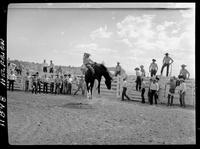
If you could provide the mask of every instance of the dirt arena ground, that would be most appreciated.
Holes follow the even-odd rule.
[[[195,112],[194,108],[183,108],[176,106],[172,107],[168,107],[165,105],[154,105],[144,104],[137,102],[120,101],[120,99],[109,98],[105,96],[97,97],[90,101],[80,95],[75,96],[57,95],[32,94],[19,91],[7,92],[8,104],[8,127],[9,143],[12,145],[49,145],[54,144],[71,145],[75,144],[82,145],[91,144],[93,145],[120,144],[196,144],[195,129]]]

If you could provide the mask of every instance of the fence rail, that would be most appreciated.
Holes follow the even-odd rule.
[[[100,89],[102,95],[115,97],[117,98],[121,98],[122,88],[122,78],[118,76],[119,77],[115,77],[112,83],[111,88],[112,89],[108,90],[104,82],[105,82],[105,79],[103,78],[102,77]],[[133,100],[140,101],[141,101],[141,93],[140,91],[136,91],[136,84],[135,82],[136,78],[134,77],[128,77],[127,81],[128,83],[127,95]],[[194,80],[186,80],[187,92],[186,90],[185,101],[188,106],[189,105],[195,106],[195,84]],[[159,82],[160,86],[159,94],[159,98],[158,102],[163,103],[167,103],[167,98],[169,87],[165,85],[168,80],[168,78],[163,78],[165,77],[161,78]],[[17,90],[25,90],[25,83],[23,80],[23,78],[18,76],[17,79],[14,84],[14,89]],[[145,93],[144,95],[146,102],[148,99],[148,94],[149,78],[144,78],[144,80],[146,83]],[[174,99],[174,103],[179,103],[179,99],[178,90],[177,88],[175,91]],[[74,92],[77,88],[76,84],[74,83],[72,83],[72,92]],[[50,92],[50,84],[48,84],[48,92]],[[43,84],[41,84],[41,89],[43,92]],[[31,89],[31,85],[29,82],[29,89]],[[94,90],[96,90],[96,87],[98,86],[94,86]],[[81,91],[80,91],[77,93],[81,93]],[[8,85],[7,83],[7,87],[8,89]]]

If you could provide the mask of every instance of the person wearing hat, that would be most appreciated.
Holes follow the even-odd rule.
[[[26,76],[24,77],[25,87],[25,92],[29,91],[29,81],[30,75],[29,77],[29,72],[26,72]]]
[[[11,86],[13,92],[14,89],[14,83],[16,79],[17,79],[15,73],[14,75],[14,71],[11,70],[11,71],[8,77],[9,85],[9,91]]]
[[[154,62],[157,60],[153,59],[152,58],[152,62],[149,67],[149,71],[151,75],[151,77],[155,76],[157,72],[158,68],[157,64]]]
[[[36,74],[33,74],[32,77],[32,93],[38,94],[37,93],[37,78]]]
[[[141,77],[145,77],[145,73],[144,66],[142,65],[139,67],[141,68],[140,72],[141,70]]]
[[[155,77],[152,77],[152,81],[150,85],[150,103],[152,106],[153,102],[153,97],[155,101],[155,104],[157,104],[157,96],[156,96],[159,89],[159,86],[157,82]]]
[[[161,70],[161,75],[162,75],[164,68],[167,67],[166,76],[168,76],[169,72],[169,68],[170,64],[172,64],[174,62],[172,58],[168,56],[170,54],[166,53],[164,58],[163,59],[163,64]]]
[[[68,79],[68,75],[66,74],[64,74],[63,87],[63,93],[66,94],[67,92]]]
[[[47,75],[45,73],[43,80],[43,93],[48,93],[48,87],[49,79]]]
[[[84,53],[83,58],[83,65],[87,68],[91,70],[94,75],[95,73],[95,71],[93,67],[92,68],[92,64],[94,64],[94,60],[93,62],[90,58],[90,54],[88,53]]]
[[[61,81],[58,74],[57,73],[55,80],[54,79],[55,83],[54,82],[55,85],[55,94],[60,94],[60,89]]]
[[[50,84],[50,93],[53,94],[54,92],[54,77],[55,76],[51,75],[49,80]]]
[[[69,75],[68,73],[68,78],[69,76],[68,80],[67,91],[66,95],[67,94],[71,95],[72,86],[72,82],[73,80],[70,73]]]
[[[117,66],[115,68],[115,76],[120,75],[121,75],[121,71],[122,69],[120,65],[120,62],[117,62]]]
[[[43,72],[46,73],[47,73],[47,69],[48,65],[46,62],[45,58],[44,61],[42,65],[43,65]]]
[[[145,103],[144,92],[145,94],[146,81],[145,83],[144,78],[141,78],[141,91],[142,103]]]
[[[83,96],[85,93],[85,88],[84,84],[85,86],[85,81],[83,76],[80,76],[80,79],[77,80],[77,87],[78,87],[76,91],[75,91],[73,95],[76,95],[79,90],[81,89],[82,93]]]
[[[38,92],[41,93],[41,89],[42,79],[39,75],[39,72],[36,72],[37,82],[37,84]]]
[[[140,70],[137,66],[135,69],[136,73],[136,82],[135,80],[136,84],[136,90],[138,91],[139,90],[140,92],[141,88],[141,75],[139,71]]]
[[[185,98],[186,88],[186,84],[183,77],[181,77],[180,79],[179,92],[178,90],[179,96],[180,106],[183,107],[185,107]]]
[[[186,65],[184,64],[181,65],[182,69],[180,70],[179,77],[182,76],[184,80],[187,79],[189,79],[190,75],[189,71],[186,69],[185,70]],[[187,76],[188,74],[188,78]]]
[[[54,71],[54,65],[52,60],[50,60],[49,71],[49,73],[53,73]]]
[[[167,106],[172,106],[173,104],[173,100],[175,92],[176,84],[176,79],[175,81],[174,77],[171,77],[169,82],[167,82],[167,85],[169,85],[168,99],[168,103]]]
[[[129,101],[130,99],[127,95],[126,93],[128,85],[127,81],[127,77],[126,75],[123,79],[123,84],[122,85],[123,89],[122,94],[122,99],[120,100],[124,101],[125,100],[124,97],[125,96]]]

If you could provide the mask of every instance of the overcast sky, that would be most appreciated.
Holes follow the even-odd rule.
[[[50,59],[57,65],[62,65],[81,66],[83,53],[87,52],[91,53],[91,59],[98,62],[104,61],[106,66],[115,66],[118,60],[127,73],[131,74],[135,73],[133,68],[143,65],[147,71],[153,58],[155,58],[159,68],[159,75],[162,64],[162,60],[166,52],[174,59],[172,75],[178,75],[182,64],[186,64],[187,68],[190,72],[193,79],[195,74],[195,13],[193,4],[188,5],[174,4],[133,4],[135,3],[121,5],[111,4],[103,4],[99,5],[95,4],[51,4],[23,5],[9,5],[7,24],[7,51],[9,59],[16,59],[26,61],[42,63],[45,58],[49,64]],[[185,10],[176,9],[172,10],[162,9],[133,9],[136,8],[162,7],[171,8],[193,7],[193,9]],[[102,7],[97,9],[89,9],[87,8]],[[123,9],[115,9],[115,8],[123,7]]]

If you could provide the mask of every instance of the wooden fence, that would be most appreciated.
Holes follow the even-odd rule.
[[[102,76],[101,87],[101,95],[104,96],[108,96],[112,97],[121,98],[122,88],[122,78],[120,77],[115,77],[113,81],[111,86],[111,90],[108,90],[104,82],[105,80]],[[134,76],[129,76],[127,80],[128,84],[127,95],[132,99],[130,100],[141,101],[141,92],[137,91],[136,90],[136,82],[135,84],[136,77]],[[195,81],[193,80],[185,80],[187,88],[185,99],[186,105],[190,105],[195,106]],[[160,89],[159,92],[159,97],[158,102],[161,103],[167,103],[167,98],[169,87],[165,85],[169,78],[163,77],[159,80]],[[25,84],[22,78],[23,77],[18,76],[16,81],[14,85],[14,89],[17,90],[25,90]],[[145,101],[148,101],[148,95],[147,97],[149,82],[149,78],[144,78],[145,83],[146,81],[145,95],[144,93]],[[179,101],[178,88],[175,90],[174,101],[175,104],[179,104]],[[74,83],[72,83],[72,93],[74,93],[77,88],[76,84]],[[50,84],[48,84],[48,92],[50,92]],[[43,92],[43,84],[41,84],[41,89]],[[29,89],[31,89],[31,85],[29,82]],[[94,91],[95,91],[97,86],[94,86]],[[79,91],[78,94],[81,94],[81,91]]]

